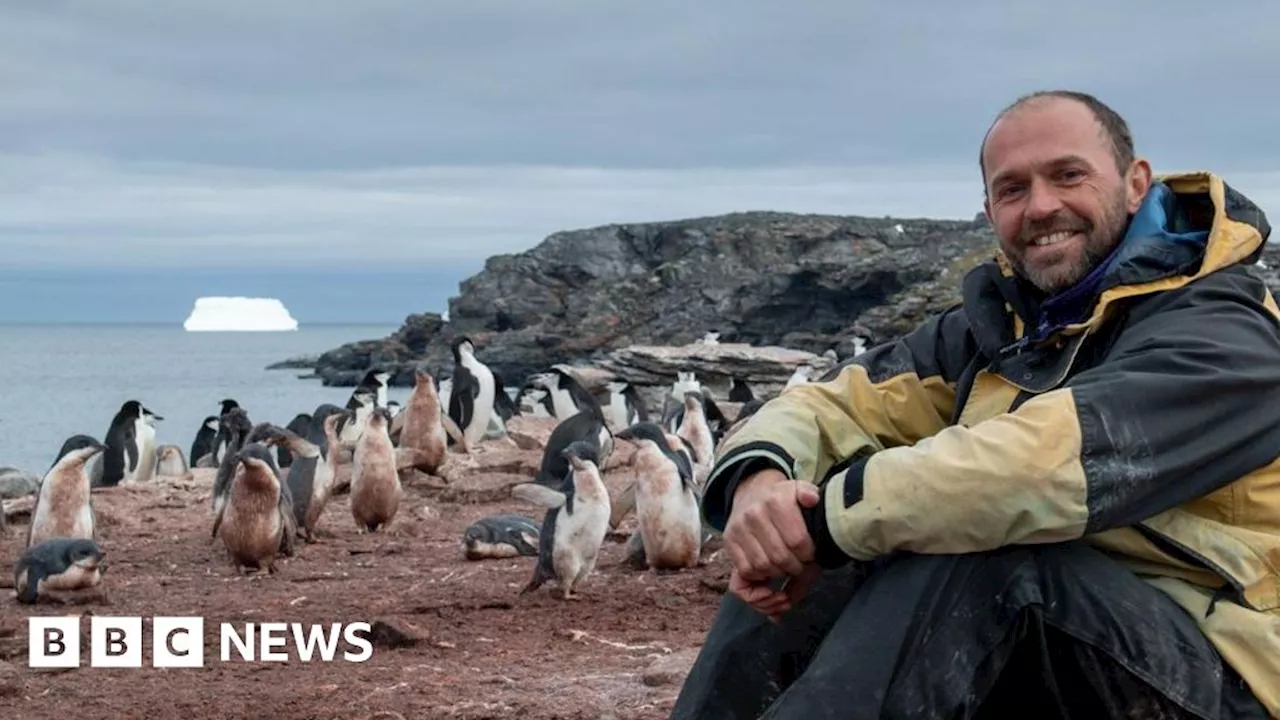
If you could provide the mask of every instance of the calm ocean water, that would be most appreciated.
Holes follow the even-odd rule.
[[[236,398],[254,422],[269,421],[284,425],[298,412],[310,412],[323,401],[344,405],[352,389],[321,386],[320,381],[298,379],[306,370],[264,370],[268,364],[294,356],[319,353],[350,341],[383,337],[397,329],[392,326],[344,325],[312,326],[285,333],[188,333],[179,325],[0,325],[0,460],[0,464],[43,475],[66,438],[80,432],[103,440],[112,418],[126,400],[137,399],[165,419],[157,424],[157,444],[177,444],[186,455],[204,417],[218,414],[221,398]],[[404,403],[410,388],[389,388],[388,398]]]

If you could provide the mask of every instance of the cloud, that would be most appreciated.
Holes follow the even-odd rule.
[[[974,164],[979,140],[994,113],[1018,94],[1047,86],[1094,91],[1129,118],[1140,148],[1161,170],[1208,167],[1274,201],[1280,146],[1270,141],[1280,120],[1280,102],[1266,93],[1278,55],[1270,29],[1280,21],[1280,4],[1251,7],[1247,18],[1203,4],[1171,14],[1154,2],[1002,3],[798,1],[600,3],[583,0],[465,3],[411,0],[154,3],[145,0],[11,3],[0,26],[0,241],[10,263],[203,264],[244,254],[304,264],[440,262],[528,248],[553,231],[613,222],[654,220],[748,209],[972,217],[981,202]]]

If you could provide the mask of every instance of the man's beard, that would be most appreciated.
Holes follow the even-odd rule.
[[[1127,226],[1126,195],[1123,189],[1118,191],[1109,207],[1105,208],[1100,224],[1095,224],[1065,208],[1050,218],[1025,224],[1015,242],[1018,255],[1008,258],[1015,272],[1047,295],[1054,295],[1074,286],[1107,257],[1121,240]],[[1083,233],[1085,240],[1082,253],[1065,257],[1048,266],[1027,267],[1024,254],[1035,236],[1059,231],[1070,231]]]

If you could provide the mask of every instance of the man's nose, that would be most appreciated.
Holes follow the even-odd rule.
[[[1064,207],[1056,188],[1044,181],[1037,180],[1032,182],[1030,189],[1026,212],[1029,219],[1038,220],[1048,218],[1061,211]]]

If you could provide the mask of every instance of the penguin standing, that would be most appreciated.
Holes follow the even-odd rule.
[[[336,474],[336,458],[332,455],[322,460],[319,447],[290,429],[270,426],[264,434],[264,443],[275,447],[278,453],[287,449],[293,461],[284,478],[284,483],[288,488],[291,499],[296,533],[308,542],[314,542],[314,531],[320,517],[330,497]],[[326,433],[336,435],[334,429],[338,416],[330,415],[324,419]]]
[[[147,408],[143,406],[141,421],[136,428],[138,438],[139,460],[137,471],[130,482],[148,482],[154,479],[157,457],[157,448],[155,422],[163,420],[163,417],[154,413]]]
[[[535,476],[534,483],[557,489],[569,472],[570,462],[563,452],[575,442],[589,442],[595,449],[593,461],[602,467],[613,452],[613,435],[606,424],[601,407],[594,402],[585,406],[582,411],[556,425],[549,437],[544,448],[539,470]]]
[[[547,507],[539,538],[539,554],[531,578],[520,594],[534,591],[549,580],[558,580],[563,600],[580,599],[572,593],[594,569],[608,526],[610,503],[608,492],[600,476],[595,444],[580,441],[571,444],[561,452],[569,467],[558,492],[535,483],[516,487],[529,489],[527,498]]]
[[[652,423],[638,423],[619,433],[617,437],[637,442],[638,447],[633,460],[636,471],[635,510],[637,515],[639,543],[643,549],[643,565],[655,569],[675,569],[696,567],[699,562],[703,537],[698,495],[694,483],[692,469],[680,461],[680,455],[672,450],[666,434],[660,426]]]
[[[599,401],[562,367],[553,367],[549,372],[538,374],[531,379],[534,384],[543,388],[548,392],[552,413],[557,419],[563,421],[578,413],[585,407],[591,405],[600,406]]]
[[[216,467],[220,465],[230,445],[230,438],[226,429],[220,426],[215,437],[213,456],[213,466]],[[221,401],[221,409],[219,413],[220,418],[225,416],[233,410],[241,408],[235,399],[226,398]]]
[[[216,463],[212,462],[215,451],[219,428],[218,416],[207,416],[203,421],[201,427],[197,432],[191,447],[189,457],[191,465],[197,467],[201,467],[201,462],[206,456],[210,456],[209,466],[216,466]]]
[[[399,446],[412,452],[412,466],[418,470],[434,475],[444,461],[449,438],[444,427],[442,410],[433,377],[422,369],[416,369],[415,374],[415,386],[404,410],[399,439]]]
[[[475,446],[483,439],[490,424],[490,417],[495,411],[495,380],[491,370],[476,358],[472,341],[467,336],[460,336],[453,341],[452,348],[455,363],[452,378],[452,385],[447,414],[461,430],[468,446]]]
[[[814,368],[806,363],[797,367],[786,383],[784,389],[792,387],[801,384],[806,384],[812,382]]]
[[[608,393],[607,416],[616,428],[621,429],[629,426],[637,422],[644,422],[648,420],[647,412],[634,386],[629,383],[620,381],[612,381],[606,384]]]
[[[387,390],[390,373],[380,369],[375,368],[367,371],[349,399],[346,408],[353,410],[357,409],[363,402],[357,402],[356,396],[361,394],[371,396],[374,407],[387,407]]]
[[[338,435],[341,445],[348,448],[353,447],[360,437],[370,416],[377,406],[377,397],[375,393],[357,389],[351,396],[346,405],[348,415],[338,422]]]
[[[106,450],[102,453],[100,466],[101,474],[96,484],[105,487],[113,487],[123,483],[135,482],[143,468],[142,464],[144,451],[150,454],[152,465],[148,466],[149,470],[154,467],[154,430],[147,416],[159,418],[135,399],[124,403],[113,418],[104,439]],[[150,449],[144,448],[143,443],[147,443],[149,437]]]
[[[396,465],[395,451],[389,436],[390,416],[385,408],[376,408],[370,416],[364,431],[356,444],[352,463],[350,508],[359,533],[374,532],[389,525],[397,514],[403,493]]]
[[[696,487],[701,489],[714,464],[714,452],[715,442],[704,409],[705,398],[701,392],[687,392],[684,398],[684,412],[675,434],[689,444],[694,462],[694,482]]]
[[[225,432],[228,440],[225,451],[215,474],[211,497],[214,519],[210,537],[217,537],[222,516],[222,512],[228,499],[232,482],[240,465],[236,455],[245,443],[253,428],[244,409],[237,407],[221,417],[220,424],[220,432]]]
[[[232,454],[229,446],[224,460],[235,462],[236,466],[227,500],[221,514],[222,540],[231,562],[238,574],[244,574],[245,569],[266,570],[269,575],[276,572],[276,560],[282,554],[288,556],[294,554],[294,537],[296,530],[291,498],[286,485],[282,483],[269,448],[262,443],[251,442]]]
[[[75,435],[65,441],[54,463],[42,480],[31,515],[26,543],[27,547],[58,537],[96,540],[95,516],[92,503],[90,475],[87,466],[89,460],[105,450],[105,446],[87,435]]]
[[[307,413],[298,413],[287,425],[285,429],[300,437],[305,439],[309,431],[311,423],[311,415]],[[293,461],[293,457],[287,443],[275,446],[278,467],[282,469],[290,467]]]

